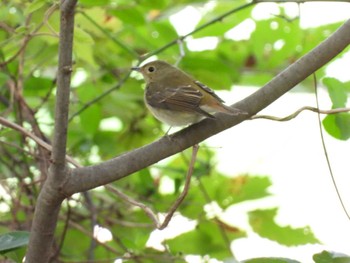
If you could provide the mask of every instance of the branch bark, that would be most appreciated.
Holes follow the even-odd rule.
[[[59,191],[59,185],[67,178],[69,170],[66,167],[66,147],[69,99],[72,59],[73,36],[74,24],[74,15],[76,0],[61,0],[60,31],[59,60],[58,70],[57,87],[54,134],[51,161],[48,177],[41,191],[37,202],[32,225],[28,249],[26,257],[26,262],[33,263],[48,262],[52,252],[51,249],[61,203],[66,196]]]
[[[350,43],[350,19],[335,32],[323,42],[279,74],[263,87],[253,94],[233,106],[249,113],[247,116],[240,116],[234,117],[217,113],[215,120],[209,119],[205,119],[200,122],[171,135],[171,139],[164,137],[150,144],[126,153],[120,156],[105,162],[92,166],[74,169],[65,183],[62,187],[62,191],[68,196],[74,193],[84,191],[118,180],[174,154],[182,151],[224,130],[234,126],[247,119],[269,105],[328,62],[345,49]]]

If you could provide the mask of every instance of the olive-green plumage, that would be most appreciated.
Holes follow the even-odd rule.
[[[229,107],[223,104],[223,100],[216,95],[211,89],[193,78],[181,70],[163,61],[158,60],[148,63],[141,67],[134,67],[133,70],[139,71],[143,76],[146,82],[145,101],[146,105],[156,118],[172,126],[182,126],[197,122],[204,117],[215,118],[211,113],[220,112],[232,115],[247,114],[239,110]]]

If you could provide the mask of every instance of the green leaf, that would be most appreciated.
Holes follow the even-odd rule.
[[[254,258],[256,259],[251,259],[242,261],[242,263],[300,263],[300,262],[295,260],[284,258]]]
[[[82,235],[80,231],[72,228],[66,233],[65,241],[65,245],[62,249],[62,255],[67,255],[67,259],[75,258],[82,259],[81,251],[85,251],[89,249],[91,238],[86,235]],[[91,226],[85,221],[86,222],[82,222],[84,221],[80,222],[80,226],[87,231],[91,232]],[[58,227],[59,230],[64,228],[63,222],[61,222],[61,223]]]
[[[27,98],[32,96],[37,98],[40,96],[45,96],[50,88],[54,85],[52,79],[45,78],[39,77],[34,77],[32,76],[25,80],[24,84],[25,88],[24,90],[24,94]]]
[[[24,14],[27,15],[34,12],[38,10],[44,6],[46,2],[46,0],[35,0],[29,4]]]
[[[80,118],[82,126],[83,132],[91,135],[95,133],[98,129],[100,121],[102,116],[101,108],[98,104],[93,104],[88,108],[80,114]]]
[[[79,43],[84,42],[82,43],[89,44],[94,44],[94,41],[90,34],[88,33],[84,30],[77,26],[75,26],[74,31],[74,41],[77,41]]]
[[[274,77],[272,73],[266,72],[257,72],[253,74],[249,73],[244,73],[240,76],[241,78],[239,82],[240,85],[251,86],[258,86],[256,87],[262,86],[264,85]]]
[[[350,113],[340,113],[338,114],[330,115],[326,116],[323,122],[324,127],[327,132],[332,136],[340,140],[346,140],[350,138]],[[334,78],[324,78],[323,81],[324,85],[326,86],[333,105],[332,108],[339,108],[346,107],[347,99],[347,93],[350,89],[350,82],[342,82]]]
[[[205,222],[201,222],[194,230],[181,235],[171,240],[168,240],[167,243],[170,249],[173,253],[190,254],[208,255],[218,259],[222,259],[229,258],[231,255],[230,249],[222,238],[220,238],[221,234],[220,230],[218,226],[212,222],[207,221]],[[243,236],[243,232],[238,231],[234,233],[232,232],[226,231],[230,240]]]
[[[152,230],[151,228],[139,227],[133,226],[135,227],[128,227],[123,225],[117,224],[111,229],[112,234],[113,233],[118,233],[118,238],[123,241],[123,246],[124,246],[131,250],[135,252],[139,252],[145,249],[146,244]],[[143,221],[135,221],[135,225],[136,225]],[[144,217],[144,213],[142,210],[141,214],[142,218]],[[147,224],[150,221],[146,221]]]
[[[324,78],[323,80],[323,84],[327,87],[329,95],[333,104],[333,108],[339,108],[344,107],[346,106],[347,98],[347,94],[346,92],[350,85],[350,82],[346,83],[344,83],[334,78]]]
[[[346,255],[333,252],[323,251],[322,252],[314,255],[313,258],[314,262],[317,263],[350,263],[350,257]]]
[[[23,260],[25,257],[27,250],[26,246],[22,246],[24,247],[20,247],[14,250],[12,250],[2,256],[0,252],[0,262],[12,263],[13,262],[23,262]],[[4,258],[8,259],[6,260],[8,261],[3,261]]]
[[[195,55],[186,55],[181,61],[181,65],[180,67],[190,75],[197,79],[204,84],[215,90],[222,89],[229,90],[232,84],[231,77],[232,73],[232,69],[224,63],[216,56],[215,52],[207,51],[203,52],[199,52]]]
[[[340,140],[346,140],[350,138],[350,113],[339,113],[337,114],[329,115],[325,117],[322,123],[326,131],[332,136]]]
[[[195,37],[216,36],[223,36],[226,32],[234,27],[250,16],[250,13],[253,7],[249,7],[242,10],[238,12],[228,16],[211,26],[209,26],[198,32],[194,35]],[[238,7],[239,6],[244,4],[246,2],[239,0],[241,1],[235,0],[237,1],[217,1],[214,10],[209,13],[205,14],[202,18],[197,27],[201,26],[205,24],[230,10]]]
[[[150,172],[149,169],[141,169],[136,175],[133,181],[135,189],[136,192],[144,196],[147,196],[155,194],[156,189],[154,180],[155,181],[152,177]]]
[[[256,29],[252,34],[249,42],[255,58],[257,59],[257,63],[256,67],[262,70],[264,69],[280,68],[291,63],[288,62],[296,60],[295,55],[297,52],[296,46],[299,45],[302,38],[301,30],[298,21],[290,22],[281,19],[275,18],[273,19],[256,21]],[[276,43],[283,43],[279,50],[276,46]]]
[[[0,235],[0,254],[4,254],[10,251],[15,250],[19,248],[27,245],[29,241],[29,232],[23,231],[14,231],[16,232],[11,232],[4,234]]]
[[[94,83],[87,83],[89,84],[84,84],[80,85],[77,89],[77,93],[79,97],[79,98],[83,104],[93,99],[97,96],[98,96],[101,91],[100,87]]]
[[[108,4],[109,4],[110,0],[98,0],[100,1],[92,0],[79,0],[79,4],[81,4],[87,7],[100,6],[104,6]]]
[[[297,228],[293,228],[289,226],[282,227],[277,224],[274,220],[277,212],[277,208],[272,209],[264,210],[257,210],[249,212],[249,222],[255,232],[261,236],[275,241],[279,243],[287,246],[291,246],[307,244],[312,243],[310,244],[320,243],[316,238],[311,231],[309,227]]]
[[[264,177],[252,176],[244,175],[232,178],[223,176],[215,173],[215,176],[207,176],[201,178],[202,183],[209,195],[210,196],[223,207],[227,207],[233,204],[249,200],[259,199],[260,198],[267,197],[269,194],[267,190],[271,185],[271,181],[268,177]]]
[[[128,24],[134,25],[137,26],[142,25],[145,23],[145,19],[143,14],[142,13],[137,7],[133,6],[129,5],[131,6],[125,6],[117,8],[119,9],[113,10],[110,13],[115,16],[119,19]]]

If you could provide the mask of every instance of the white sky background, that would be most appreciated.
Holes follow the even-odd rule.
[[[315,113],[305,112],[292,121],[282,123],[265,120],[248,121],[207,140],[207,144],[218,148],[218,169],[226,174],[250,173],[254,175],[268,175],[274,183],[270,190],[273,196],[259,203],[264,207],[279,207],[278,222],[282,225],[291,225],[295,227],[310,225],[317,238],[321,241],[324,245],[310,245],[290,248],[284,247],[274,242],[261,238],[249,230],[245,212],[252,208],[252,203],[247,202],[232,208],[226,216],[229,221],[249,231],[248,237],[233,242],[232,247],[236,257],[240,260],[256,257],[288,257],[305,263],[314,262],[311,256],[324,250],[341,252],[350,255],[350,222],[346,217],[341,207],[330,176],[321,143],[317,117]],[[350,212],[350,168],[349,157],[350,141],[345,142],[333,139],[324,132],[329,156],[335,177],[343,200]],[[345,20],[350,18],[350,3],[316,3],[300,4],[300,23],[303,28],[316,26]],[[313,94],[290,92],[275,102],[261,113],[277,116],[288,115],[304,105],[315,106],[315,98]],[[193,30],[200,17],[198,11],[191,7],[187,7],[184,11],[174,16],[172,20],[181,36]],[[350,54],[345,54],[342,59],[335,60],[328,67],[327,74],[343,81],[349,80],[349,75]],[[277,4],[272,3],[258,4],[253,10],[254,19],[265,19],[279,12]],[[256,90],[253,88],[239,87],[234,89],[232,93],[225,92],[218,94],[229,103],[242,99]],[[248,32],[254,27],[253,21],[247,20],[229,36],[236,39],[249,38]],[[320,95],[321,109],[330,109],[331,104],[327,93],[321,90]],[[288,9],[291,16],[298,14],[298,5],[289,2]],[[208,49],[216,46],[215,39],[207,39],[200,43],[201,47],[206,44]],[[200,40],[194,42],[190,40],[189,47],[195,49]]]

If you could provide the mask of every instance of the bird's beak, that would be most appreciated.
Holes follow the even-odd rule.
[[[132,70],[140,72],[141,70],[141,68],[139,67],[132,67],[131,70]]]

